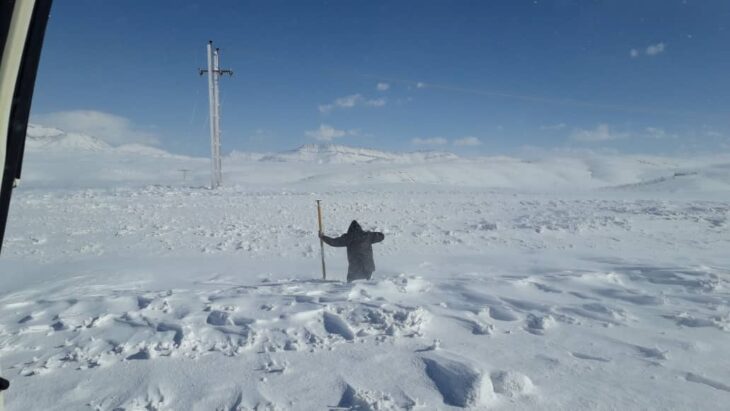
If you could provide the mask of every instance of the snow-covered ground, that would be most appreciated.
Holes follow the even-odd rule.
[[[0,366],[12,385],[6,396],[7,409],[196,410],[275,409],[279,410],[504,409],[724,409],[730,395],[730,155],[685,158],[563,154],[532,158],[461,158],[445,153],[395,154],[337,146],[309,146],[287,153],[234,153],[225,159],[224,189],[207,190],[208,160],[174,155],[143,146],[111,147],[91,137],[52,132],[37,126],[26,157],[23,185],[15,192],[0,267]],[[343,249],[326,249],[328,280],[321,281],[315,198],[323,201],[326,232],[339,235],[354,217],[367,229],[385,232],[385,242],[374,245],[377,270],[371,282],[343,283],[347,263]]]

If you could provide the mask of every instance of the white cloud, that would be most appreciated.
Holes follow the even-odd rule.
[[[645,129],[645,133],[644,133],[647,138],[656,139],[662,139],[670,137],[675,137],[665,132],[667,131],[664,130],[659,128],[653,127],[646,127]]]
[[[363,100],[363,97],[359,94],[355,94],[335,99],[334,106],[342,108],[351,108],[355,106],[358,102]]]
[[[448,140],[444,138],[440,137],[434,137],[430,138],[413,138],[411,141],[412,144],[417,145],[443,145],[448,144]]]
[[[418,82],[416,85],[417,88],[425,88],[426,86],[426,84],[422,82]]]
[[[552,124],[539,126],[540,130],[560,130],[565,128],[567,124],[563,123],[560,123],[556,124]]]
[[[335,99],[332,103],[328,104],[319,105],[318,110],[323,113],[327,113],[335,109],[349,109],[357,106],[380,107],[384,106],[386,103],[386,99],[382,98],[374,99],[366,99],[359,93],[342,97]]]
[[[410,141],[413,145],[434,146],[448,145],[451,142],[447,139],[442,137],[431,137],[429,138],[414,138]],[[467,147],[468,146],[477,146],[483,144],[479,138],[472,136],[464,137],[452,140],[451,143],[455,146]]]
[[[471,136],[467,136],[453,141],[453,144],[457,146],[476,146],[481,145],[481,141],[476,137]]]
[[[55,112],[44,114],[34,115],[32,121],[41,125],[58,128],[64,131],[89,135],[100,139],[112,145],[135,143],[158,145],[160,142],[157,134],[144,130],[137,126],[130,120],[124,117],[108,113],[91,110],[72,110]]]
[[[376,89],[379,91],[386,91],[390,88],[390,84],[384,82],[380,82],[376,85]]]
[[[633,47],[629,52],[630,58],[636,58],[641,57],[642,53],[648,56],[655,56],[664,52],[666,48],[666,44],[663,42],[659,42],[659,43],[647,46],[644,50],[640,50]]]
[[[599,124],[596,128],[591,130],[587,129],[575,129],[571,135],[571,139],[582,142],[600,142],[620,139],[623,138],[628,137],[628,134],[622,133],[611,132],[607,124]]]
[[[329,141],[346,136],[356,135],[359,133],[355,130],[343,130],[337,129],[329,125],[325,124],[321,124],[318,129],[314,130],[305,131],[305,135],[309,137],[313,138],[319,141]]]
[[[664,51],[666,47],[665,43],[661,42],[654,45],[651,45],[646,48],[646,54],[650,56],[654,56],[664,52]]]
[[[384,98],[381,98],[377,99],[369,100],[365,101],[365,105],[371,107],[381,107],[385,105],[386,104],[386,100]]]
[[[319,111],[325,113],[323,112],[328,112],[335,108],[351,108],[355,106],[358,102],[362,100],[362,96],[359,94],[354,94],[339,98],[337,98],[332,104],[319,105]]]

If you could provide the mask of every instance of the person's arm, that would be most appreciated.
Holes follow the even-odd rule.
[[[327,244],[334,247],[343,247],[347,246],[349,242],[349,239],[346,234],[336,238],[329,237],[325,235],[322,233],[320,233],[320,238]]]
[[[384,234],[379,232],[371,232],[369,233],[370,237],[370,242],[372,243],[376,243],[380,242],[384,240]]]

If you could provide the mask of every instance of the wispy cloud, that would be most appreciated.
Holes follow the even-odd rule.
[[[432,137],[430,138],[413,138],[411,141],[412,144],[417,145],[429,145],[433,146],[438,145],[444,145],[448,144],[448,140],[444,138],[440,137]]]
[[[145,130],[127,118],[113,114],[92,110],[72,110],[55,112],[33,116],[32,121],[45,126],[58,128],[68,132],[78,133],[93,136],[113,145],[136,143],[155,145],[160,144],[160,138],[156,133]]]
[[[389,90],[391,84],[383,82],[379,82],[376,86],[376,89],[379,91],[385,91]]]
[[[642,133],[645,138],[654,139],[675,139],[679,137],[675,134],[672,134],[667,132],[663,129],[655,127],[646,127]]]
[[[319,141],[331,141],[337,138],[356,135],[358,134],[357,130],[350,130],[338,129],[326,124],[320,124],[320,128],[313,130],[305,131],[305,135]]]
[[[558,124],[553,124],[543,125],[539,127],[541,131],[542,130],[559,130],[564,129],[567,125],[564,123],[556,123]]]
[[[453,140],[453,145],[458,146],[476,146],[481,145],[481,141],[477,137],[471,136],[461,138]]]
[[[703,126],[703,132],[705,136],[715,138],[720,138],[725,136],[724,134],[720,132],[715,130],[708,126]]]
[[[646,54],[650,56],[654,56],[664,52],[664,51],[666,47],[665,43],[661,42],[660,43],[653,45],[648,46],[646,49]]]
[[[660,54],[665,51],[667,46],[664,42],[658,42],[660,43],[649,45],[645,49],[641,50],[636,48],[632,48],[629,52],[630,58],[639,58],[642,54],[648,56],[652,57]]]
[[[472,146],[477,146],[483,144],[479,138],[472,136],[466,136],[461,138],[457,138],[452,140],[442,137],[414,138],[410,141],[413,145],[428,146],[442,146],[451,144],[455,146],[463,147]]]
[[[638,113],[681,115],[683,116],[699,114],[690,110],[673,110],[661,109],[651,106],[634,106],[622,104],[611,104],[598,101],[579,100],[568,98],[513,93],[509,92],[456,86],[445,84],[417,82],[412,80],[406,79],[389,78],[385,79],[391,83],[397,83],[405,85],[410,89],[417,88],[417,89],[426,88],[430,90],[468,94],[492,98],[495,97],[519,100],[542,104],[597,108],[604,110],[608,110],[624,112]]]
[[[378,98],[378,99],[365,100],[365,105],[371,107],[381,107],[385,105],[386,105],[386,99],[382,98]]]
[[[367,99],[358,93],[338,98],[331,103],[327,104],[319,105],[318,108],[321,113],[328,113],[335,109],[349,109],[357,106],[378,107],[384,106],[387,102],[385,98]]]
[[[627,133],[622,133],[612,132],[607,124],[600,124],[594,129],[577,129],[573,131],[570,137],[574,141],[594,143],[615,140],[625,138],[629,136]]]

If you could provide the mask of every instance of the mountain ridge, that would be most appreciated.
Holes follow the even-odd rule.
[[[460,159],[457,155],[449,152],[441,151],[430,151],[396,152],[336,144],[305,144],[296,148],[277,152],[261,153],[234,150],[224,157],[231,159],[250,161],[273,162],[302,162],[324,164],[392,163],[418,163],[434,161],[444,161]],[[26,146],[33,151],[40,150],[88,152],[98,153],[103,152],[133,154],[158,157],[174,156],[179,157],[190,157],[169,152],[161,148],[137,143],[133,143],[118,145],[111,145],[99,137],[81,133],[67,132],[58,128],[48,127],[32,123],[28,125]]]
[[[401,153],[367,148],[333,144],[305,144],[295,149],[263,155],[258,161],[283,162],[288,161],[325,163],[329,164],[364,163],[375,163],[379,162],[388,163],[421,162],[439,160],[454,160],[460,158],[456,155],[448,152],[428,151],[421,151]]]

